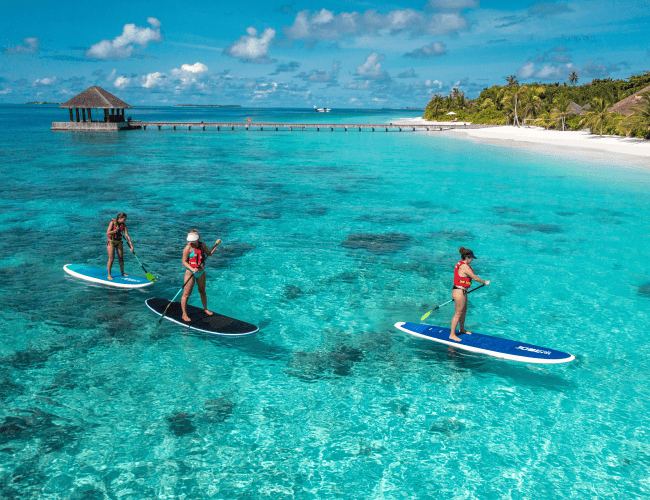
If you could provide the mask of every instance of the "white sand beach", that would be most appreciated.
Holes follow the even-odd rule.
[[[578,148],[581,153],[600,153],[614,160],[618,155],[627,155],[644,158],[650,158],[650,140],[614,136],[591,134],[586,131],[566,131],[548,130],[538,127],[529,127],[499,126],[476,129],[460,129],[443,132],[444,134],[473,140],[477,142],[488,143],[496,145],[509,146],[539,150],[541,146],[552,146],[560,151],[565,148],[576,153]],[[430,122],[421,118],[400,120],[393,123],[420,125],[434,125],[439,122]],[[439,134],[442,132],[427,132],[431,134]]]

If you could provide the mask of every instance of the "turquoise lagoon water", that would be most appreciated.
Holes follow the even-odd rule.
[[[1,208],[0,273],[3,288],[0,324],[0,498],[116,499],[169,498],[421,499],[646,498],[650,488],[649,312],[650,170],[480,144],[440,136],[408,133],[135,131],[116,134],[54,133],[49,122],[65,118],[65,111],[51,108],[0,107]],[[476,252],[475,272],[494,283],[471,295],[467,326],[476,331],[560,349],[576,355],[574,363],[554,366],[527,365],[464,353],[409,336],[392,327],[396,321],[415,321],[431,307],[449,299],[453,268],[462,244]],[[224,242],[208,266],[208,296],[211,309],[260,325],[259,335],[234,340],[193,334],[167,321],[159,327],[143,301],[150,296],[173,297],[183,281],[180,260],[186,232],[196,226],[209,244],[220,237]],[[147,290],[123,291],[87,284],[64,274],[62,265],[76,262],[105,266],[105,226],[119,210],[129,213],[129,230],[140,258],[160,280]],[[246,118],[294,122],[324,117],[299,110],[232,110],[154,108],[131,110],[133,118],[218,120]],[[337,111],[326,117],[329,122],[386,122],[420,113],[400,111]],[[448,304],[429,317],[432,323],[448,326],[454,309]],[[126,254],[127,272],[143,274],[132,256]]]

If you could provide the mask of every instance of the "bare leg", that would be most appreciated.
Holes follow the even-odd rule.
[[[470,332],[466,331],[464,327],[465,319],[467,311],[467,306],[468,302],[465,296],[465,305],[460,318],[459,321],[459,333],[462,334],[472,334],[472,332]]]
[[[121,272],[121,274],[126,277],[130,276],[124,273],[124,263],[123,259],[124,251],[123,244],[117,246],[117,251]]]
[[[109,241],[107,243],[108,260],[107,267],[107,279],[112,281],[113,279],[111,275],[111,271],[114,260],[114,248],[113,244]]]
[[[186,271],[184,279],[187,283],[185,286],[183,294],[181,301],[182,315],[182,319],[187,322],[191,321],[191,318],[187,314],[186,307],[193,288],[195,279],[189,279],[192,273],[190,271]]]
[[[454,300],[455,306],[455,313],[451,323],[450,334],[449,339],[460,342],[462,340],[456,335],[455,331],[456,327],[461,319],[462,316],[464,321],[463,311],[466,310],[467,298],[464,292],[455,288],[452,292],[452,296]]]
[[[204,311],[208,316],[213,315],[213,312],[208,309],[207,302],[207,296],[205,288],[206,284],[206,276],[204,272],[201,277],[197,281],[198,286],[201,299]]]

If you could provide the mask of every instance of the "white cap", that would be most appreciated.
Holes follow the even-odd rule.
[[[187,236],[187,241],[190,242],[198,241],[200,238],[199,234],[195,232],[189,232]]]

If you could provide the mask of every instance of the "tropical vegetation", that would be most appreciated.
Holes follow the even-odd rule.
[[[507,76],[505,85],[497,85],[484,89],[476,99],[468,99],[465,94],[456,87],[447,95],[434,94],[426,107],[424,119],[450,121],[454,119],[476,123],[522,126],[534,125],[556,130],[581,130],[589,127],[592,133],[650,138],[650,92],[645,93],[630,117],[612,112],[612,105],[650,86],[650,71],[624,79],[595,79],[586,84],[578,85],[578,74],[573,70],[565,83],[544,84],[540,82],[520,85],[514,75]]]

